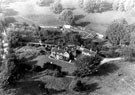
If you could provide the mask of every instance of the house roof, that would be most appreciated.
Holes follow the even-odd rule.
[[[84,47],[83,52],[88,53],[90,53],[90,50],[85,48]]]
[[[71,28],[71,25],[63,25],[64,28],[69,28],[67,29]]]
[[[52,48],[52,52],[64,53],[66,52],[64,49]]]

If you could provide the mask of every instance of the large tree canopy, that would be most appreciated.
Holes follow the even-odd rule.
[[[83,56],[77,60],[76,59],[75,64],[77,68],[77,69],[73,74],[78,77],[83,77],[88,76],[95,72],[97,69],[97,68],[99,65],[102,59],[103,58],[97,55],[94,56]]]
[[[129,11],[135,8],[135,0],[113,0],[113,8],[114,10],[125,11]]]
[[[71,10],[67,9],[65,9],[65,11],[64,9],[60,15],[59,19],[65,22],[65,24],[69,24],[70,26],[73,22],[74,18],[73,12]]]
[[[54,2],[51,6],[52,11],[56,14],[60,14],[63,10],[63,7],[61,3],[57,1],[58,2]]]
[[[82,8],[83,6],[84,11],[88,12],[89,13],[97,12],[101,12],[109,10],[112,8],[112,4],[111,3],[104,0],[79,0],[79,4]]]
[[[37,3],[39,6],[50,6],[50,4],[54,2],[54,0],[38,0]]]
[[[106,37],[110,43],[114,44],[113,45],[128,44],[129,44],[130,40],[130,32],[127,30],[128,24],[124,19],[118,19],[120,20],[116,20],[111,23],[106,32]]]

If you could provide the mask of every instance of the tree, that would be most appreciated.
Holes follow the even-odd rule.
[[[83,2],[83,7],[84,11],[88,12],[89,13],[97,12],[101,12],[109,10],[112,8],[112,4],[111,3],[104,0],[85,0],[85,2]]]
[[[0,74],[0,87],[4,88],[4,87],[8,86],[8,85],[13,83],[14,80],[13,79],[12,81],[8,79],[12,76],[12,71],[13,71],[15,67],[14,59],[15,57],[13,52],[12,55],[10,51],[7,58],[4,62],[3,60],[2,67],[4,68],[2,72]]]
[[[106,32],[106,37],[110,43],[112,43],[114,45],[118,45],[125,44],[129,43],[130,39],[130,34],[128,30],[127,29],[128,24],[127,23],[125,20],[126,19],[118,19],[120,20],[116,20],[111,23],[108,28]]]
[[[84,0],[78,0],[78,5],[80,8],[84,8],[83,7]]]
[[[108,11],[106,10],[111,10],[112,8],[112,3],[106,2],[108,1],[104,1],[99,4],[99,9],[98,7],[99,12]]]
[[[67,24],[71,25],[72,24],[74,20],[74,16],[72,11],[68,9],[64,9],[66,10],[63,10],[59,17],[60,20],[65,22],[65,24]]]
[[[15,31],[14,31],[11,29],[10,29],[6,32],[8,32],[7,35],[8,33],[8,38],[9,44],[11,47],[15,47],[19,46],[19,33]]]
[[[125,11],[130,11],[135,8],[135,4],[134,0],[114,0],[113,4],[113,8],[114,10]]]
[[[93,13],[94,11],[98,11],[98,8],[99,4],[95,2],[97,1],[92,0],[87,0],[84,4],[83,8],[84,10],[85,11],[89,13]]]
[[[118,7],[119,3],[116,1],[114,2],[113,2],[112,6],[113,10],[118,10],[119,6]]]
[[[52,4],[51,7],[52,11],[56,14],[60,14],[63,10],[63,8],[62,4],[59,3],[61,2],[56,2]]]
[[[86,84],[81,82],[81,80],[77,80],[76,84],[74,85],[73,90],[77,92],[81,92],[86,90]]]
[[[80,35],[78,34],[74,34],[70,35],[70,38],[69,39],[71,44],[78,45],[79,47],[82,43],[82,40]]]
[[[130,45],[135,46],[135,32],[131,32],[130,37]]]
[[[131,45],[127,46],[125,46],[120,48],[119,52],[121,56],[125,57],[125,59],[129,61],[133,61],[135,57],[135,47]]]
[[[119,4],[119,9],[117,10],[121,11],[125,11],[124,5],[123,4]]]
[[[37,32],[36,27],[31,27],[30,25],[24,24],[18,24],[20,25],[14,24],[14,26],[12,27],[7,28],[7,33],[9,44],[13,46],[11,47],[15,47],[13,48],[20,46],[18,47],[26,45],[26,43],[31,42],[37,42],[39,39],[38,35],[39,37],[39,35],[35,33]]]
[[[2,13],[0,13],[0,23],[4,26],[6,26],[6,19],[4,14]]]
[[[78,77],[83,77],[88,76],[95,72],[96,72],[97,69],[100,63],[100,62],[102,59],[100,56],[96,55],[94,56],[83,56],[77,60],[76,59],[75,64],[77,68],[77,71],[76,69],[74,73],[73,71],[73,75],[77,76]]]
[[[40,6],[51,6],[49,5],[55,1],[53,0],[41,0],[37,1],[37,4]]]

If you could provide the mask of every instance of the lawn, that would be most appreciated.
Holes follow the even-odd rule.
[[[66,71],[70,73],[68,74],[72,74],[72,71],[73,73],[76,68],[74,65],[75,64],[70,64],[70,63],[58,60],[48,58],[48,56],[42,55],[43,56],[38,56],[38,57],[32,60],[33,61],[37,61],[37,65],[40,65],[42,67],[44,63],[48,62],[52,62],[57,65],[61,66],[63,71]]]

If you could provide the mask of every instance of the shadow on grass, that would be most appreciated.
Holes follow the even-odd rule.
[[[80,26],[84,27],[90,24],[90,22],[83,22],[75,23],[74,21],[73,26],[78,27],[76,26]]]
[[[96,91],[96,90],[102,88],[100,87],[99,87],[98,83],[87,84],[83,83],[82,82],[83,87],[79,86],[81,87],[75,87],[73,90],[77,92],[86,93],[88,93]]]
[[[18,12],[12,9],[6,9],[4,14],[6,15],[4,16],[14,16],[18,14]]]
[[[49,95],[60,94],[66,91],[67,90],[58,90],[47,88],[46,87],[46,83],[45,83],[41,81],[25,81],[21,82],[18,82],[15,88],[19,90],[17,91],[16,95],[26,95],[24,94],[33,95],[40,95],[38,94],[45,95]]]
[[[5,21],[6,23],[4,24],[9,25],[11,23],[17,22],[15,18],[13,17],[6,17]]]
[[[58,90],[52,89],[48,89],[48,93],[49,91],[48,95],[53,95],[56,94],[54,95],[58,94],[58,95],[66,91],[67,90]]]
[[[38,61],[28,61],[27,64],[32,65],[36,65]]]
[[[86,16],[82,15],[75,15],[74,22],[78,21],[80,19],[84,18]]]
[[[107,64],[103,64],[98,70],[99,71],[92,75],[101,76],[105,76],[109,75],[109,74],[114,72],[118,70],[120,68],[118,66],[112,63],[105,63]]]
[[[36,95],[40,94],[42,95],[46,94],[44,95],[48,95],[48,93],[49,93],[47,88],[45,88],[46,83],[45,83],[41,81],[36,81],[32,80],[34,81],[28,81],[18,82],[15,88],[16,90],[17,88],[17,92],[16,95]]]
[[[95,90],[102,88],[98,86],[98,83],[93,83],[91,84],[85,85],[85,87],[84,91],[87,92],[92,92],[97,91]]]
[[[89,24],[91,23],[89,22],[81,22],[81,21],[77,23],[76,21],[77,21],[85,17],[84,15],[75,15],[74,21],[73,22],[73,26],[78,27],[76,26],[80,26],[84,27],[88,25]]]

